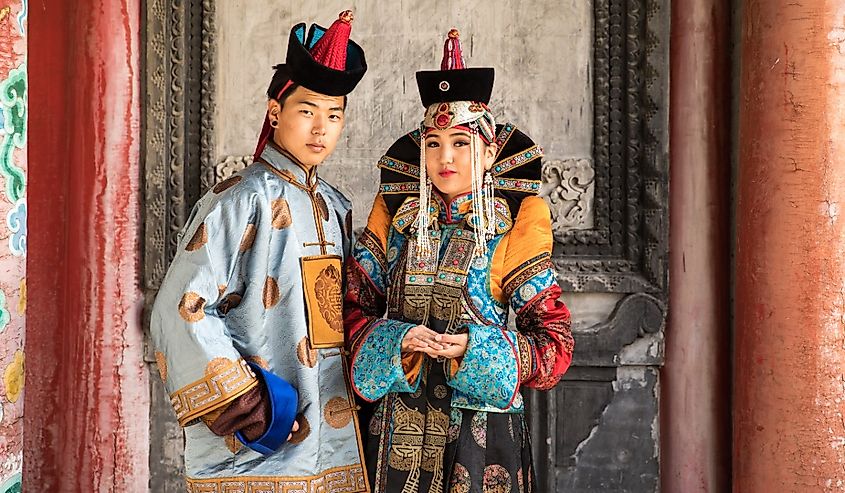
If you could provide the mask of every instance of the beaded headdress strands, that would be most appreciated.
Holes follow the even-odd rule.
[[[495,233],[496,218],[492,175],[484,169],[481,140],[488,146],[495,141],[496,127],[494,118],[487,105],[492,91],[494,73],[492,68],[466,68],[462,55],[459,32],[453,28],[448,34],[444,46],[444,53],[440,71],[421,71],[416,74],[422,102],[426,109],[421,127],[419,200],[421,211],[417,219],[417,256],[423,257],[431,255],[431,217],[427,212],[431,198],[431,182],[426,169],[424,138],[426,133],[433,129],[442,130],[458,127],[471,133],[470,143],[472,176],[471,189],[474,213],[472,217],[476,244],[475,255],[487,255],[487,242]]]

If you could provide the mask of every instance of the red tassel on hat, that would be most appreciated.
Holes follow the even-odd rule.
[[[449,31],[449,32],[444,44],[444,52],[441,64],[441,70],[449,70],[462,69],[466,68],[464,63],[460,41],[460,35],[458,30],[454,28]]]
[[[346,67],[347,46],[351,32],[351,23],[354,18],[353,14],[351,10],[345,10],[339,14],[339,18],[333,22],[333,23],[310,51],[314,60],[331,69],[343,71]]]

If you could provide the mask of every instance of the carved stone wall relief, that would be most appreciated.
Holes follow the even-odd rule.
[[[561,160],[555,159],[544,161],[543,182],[540,194],[549,204],[552,215],[552,226],[556,241],[565,243],[567,235],[570,231],[579,230],[588,230],[593,228],[594,220],[595,171],[591,160],[586,158]]]

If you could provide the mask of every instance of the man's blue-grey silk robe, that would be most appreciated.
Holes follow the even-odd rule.
[[[349,252],[351,231],[350,204],[341,193],[317,177],[314,168],[307,171],[268,145],[259,160],[212,189],[197,203],[181,239],[178,252],[158,293],[151,319],[151,331],[160,370],[185,436],[185,464],[189,491],[295,491],[358,492],[367,491],[355,405],[348,382],[346,355],[343,350],[342,299],[342,264]],[[294,403],[299,430],[286,442],[291,423],[271,423],[265,435],[244,447],[239,438],[215,436],[205,423],[212,421],[226,406],[264,380],[275,408]],[[288,382],[299,399],[278,391],[271,381]]]

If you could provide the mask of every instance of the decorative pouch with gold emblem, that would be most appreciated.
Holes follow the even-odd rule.
[[[309,339],[313,348],[327,348],[340,347],[344,345],[343,321],[342,316],[342,260],[340,256],[334,255],[322,255],[301,257],[301,267],[303,286],[305,293]]]

